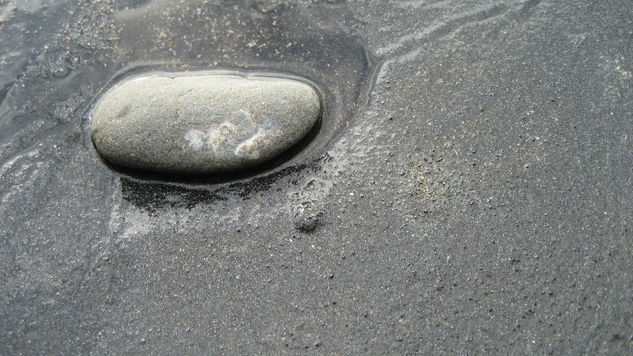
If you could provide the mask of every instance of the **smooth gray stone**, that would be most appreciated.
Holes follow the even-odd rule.
[[[298,142],[311,130],[321,113],[321,104],[319,96],[313,87],[299,80],[266,76],[245,76],[213,73],[180,75],[160,74],[133,79],[116,86],[105,94],[94,110],[92,121],[92,139],[99,154],[109,162],[122,166],[159,172],[215,174],[246,168],[265,162],[277,156]]]

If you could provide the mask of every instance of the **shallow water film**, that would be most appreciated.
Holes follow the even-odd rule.
[[[633,5],[630,1],[458,0],[331,1],[91,0],[0,0],[0,354],[140,354],[295,354],[299,352],[338,354],[507,354],[512,353],[633,354],[633,234],[630,227],[633,214],[633,62]],[[237,173],[208,177],[179,177],[118,168],[101,159],[91,140],[91,114],[100,97],[119,82],[146,73],[220,70],[284,73],[314,82],[324,105],[320,122],[307,138],[270,163]]]

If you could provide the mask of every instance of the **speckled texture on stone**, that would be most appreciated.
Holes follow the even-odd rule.
[[[246,168],[265,162],[281,154],[302,139],[313,127],[321,112],[321,104],[317,92],[308,84],[297,80],[273,77],[256,76],[244,77],[233,74],[204,74],[171,76],[167,74],[147,76],[133,79],[115,87],[106,93],[95,109],[92,126],[92,136],[94,144],[101,156],[110,162],[121,166],[157,172],[214,174]]]

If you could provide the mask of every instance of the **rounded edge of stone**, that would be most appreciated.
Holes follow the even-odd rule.
[[[268,163],[283,155],[305,139],[314,129],[316,124],[323,121],[324,105],[323,92],[317,84],[307,78],[285,73],[254,71],[216,70],[207,70],[205,71],[190,71],[180,72],[156,71],[141,73],[119,80],[107,89],[103,91],[91,110],[89,117],[90,137],[98,155],[108,163],[125,170],[130,169],[137,171],[141,171],[172,175],[193,174],[203,176],[214,176],[229,175],[260,166],[264,166]],[[302,134],[278,152],[269,157],[249,163],[245,163],[238,167],[211,167],[207,169],[199,167],[159,167],[141,166],[134,164],[133,160],[127,159],[122,155],[113,153],[108,144],[115,147],[117,143],[103,143],[108,137],[100,138],[101,127],[108,124],[98,117],[102,105],[109,95],[123,87],[137,81],[152,78],[162,78],[171,79],[195,77],[206,77],[204,76],[238,79],[269,81],[284,81],[302,86],[313,98],[306,100],[316,103],[316,109],[311,121]],[[271,169],[279,165],[275,164]],[[284,160],[281,164],[288,160]]]

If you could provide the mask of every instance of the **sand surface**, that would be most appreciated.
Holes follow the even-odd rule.
[[[0,0],[0,354],[303,354],[629,354],[633,353],[633,1],[452,0],[388,1],[169,1],[165,0],[67,1]],[[235,68],[282,72],[309,78],[323,88],[326,107],[320,132],[289,159],[243,175],[210,179],[179,180],[118,170],[99,160],[89,136],[90,108],[100,94],[122,78],[152,70],[180,71]]]

